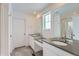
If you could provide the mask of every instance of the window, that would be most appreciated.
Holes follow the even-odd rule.
[[[43,16],[43,29],[46,30],[50,30],[51,28],[51,14],[49,13],[45,14]]]
[[[71,27],[72,27],[73,24],[71,20],[69,23],[68,21],[68,26]]]

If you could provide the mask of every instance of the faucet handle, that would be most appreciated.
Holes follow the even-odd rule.
[[[73,36],[75,36],[75,34],[70,34]]]

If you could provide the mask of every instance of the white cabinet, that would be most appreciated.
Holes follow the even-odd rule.
[[[29,39],[29,44],[34,51],[34,38],[30,36]]]
[[[67,52],[56,47],[47,43],[43,42],[43,56],[73,56],[73,55]]]
[[[35,53],[36,52],[42,50],[42,43],[39,42],[34,39],[34,37],[30,36],[29,39],[29,44]]]
[[[43,56],[57,56],[55,52],[53,51],[55,50],[51,50],[47,47],[43,45],[44,46],[43,49]]]
[[[39,42],[35,40],[34,43],[34,52],[37,52],[42,50],[43,48],[42,47],[42,43]]]

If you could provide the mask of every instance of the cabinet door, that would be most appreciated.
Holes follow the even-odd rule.
[[[34,41],[33,37],[28,37],[30,38],[29,40],[29,44],[33,50],[34,48]]]
[[[43,56],[57,56],[55,52],[54,53],[54,49],[51,49],[51,45],[50,47],[47,43],[43,42]]]
[[[55,47],[54,46],[44,42],[43,49],[43,55],[46,56],[73,56],[73,55],[65,51]]]
[[[43,52],[43,56],[57,56],[52,50],[52,54],[50,50],[50,49],[44,47]]]

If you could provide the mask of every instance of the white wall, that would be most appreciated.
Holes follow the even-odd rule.
[[[1,11],[0,15],[1,13],[1,18],[0,23],[1,21],[0,25],[1,23],[1,32],[0,30],[1,34],[1,43],[0,41],[1,45],[1,55],[4,56],[8,56],[9,54],[9,46],[8,33],[8,4],[1,4],[1,9],[0,13]]]
[[[26,35],[27,43],[25,44],[29,44],[29,38],[30,40],[29,35],[30,34],[36,33],[40,32],[40,28],[39,30],[40,24],[38,23],[41,23],[39,19],[36,19],[36,17],[32,15],[28,14],[26,14]]]
[[[37,32],[37,30],[35,28],[37,24],[36,23],[37,20],[35,19],[33,15],[28,15],[30,14],[26,15],[26,34],[31,34]]]
[[[1,32],[0,34],[0,56],[1,54]],[[1,19],[0,21],[0,32],[1,30]],[[0,5],[0,13],[1,11],[1,3]],[[1,13],[0,15],[0,20],[1,18]]]
[[[36,32],[41,33],[42,33],[42,17],[38,18],[40,17],[35,17],[35,23],[36,21],[35,26]],[[40,14],[40,16],[41,16],[41,15]]]

